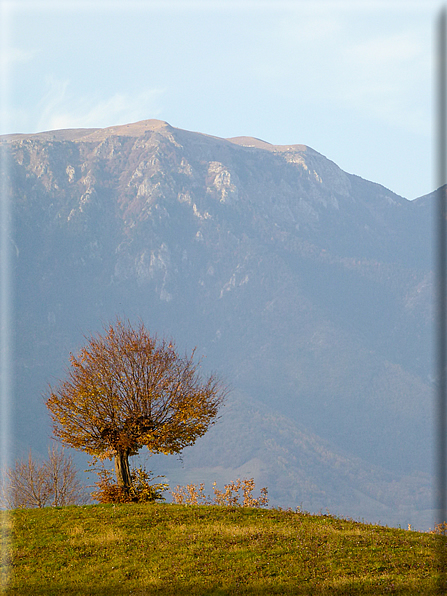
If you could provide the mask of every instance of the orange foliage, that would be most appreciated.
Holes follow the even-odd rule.
[[[261,496],[257,498],[252,497],[252,493],[255,488],[255,483],[253,478],[240,480],[239,477],[236,481],[232,481],[224,487],[224,492],[217,488],[217,483],[213,481],[214,500],[204,494],[205,488],[203,482],[199,485],[191,484],[184,486],[177,486],[171,493],[173,497],[173,502],[177,504],[194,505],[209,505],[253,507],[258,508],[268,506],[268,489],[265,487],[260,489]],[[242,489],[242,501],[241,503],[239,492]]]
[[[112,482],[110,471],[103,469],[98,472],[99,480],[95,483],[98,488],[91,496],[100,503],[113,503],[117,504],[132,503],[151,503],[165,500],[162,493],[168,489],[168,485],[164,483],[151,484],[150,482],[154,479],[151,475],[151,471],[147,472],[142,468],[131,471],[132,483],[129,490]],[[155,478],[162,478],[165,476],[156,476]]]

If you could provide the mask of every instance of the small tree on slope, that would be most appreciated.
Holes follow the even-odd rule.
[[[3,474],[0,492],[0,505],[9,508],[26,508],[45,507],[49,505],[55,506],[78,505],[87,503],[90,498],[78,479],[76,469],[72,457],[53,444],[48,450],[48,459],[42,462],[34,458],[30,450],[27,459],[21,459],[16,461],[13,467],[7,468]]]
[[[226,392],[220,381],[213,375],[203,379],[194,360],[194,351],[188,356],[180,357],[172,342],[160,341],[150,335],[142,323],[137,329],[118,319],[114,325],[109,325],[104,334],[91,337],[78,356],[70,355],[71,364],[67,377],[55,390],[51,389],[46,403],[51,413],[55,435],[62,443],[83,451],[99,459],[114,458],[117,483],[127,491],[131,485],[129,457],[136,454],[145,445],[151,453],[173,454],[194,443],[215,421]]]

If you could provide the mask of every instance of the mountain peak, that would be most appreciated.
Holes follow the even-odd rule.
[[[167,122],[155,119],[150,119],[122,125],[117,125],[100,129],[94,129],[92,133],[85,135],[91,140],[100,140],[100,139],[112,136],[120,136],[137,137],[142,136],[148,132],[158,131],[164,129],[170,129],[171,127]]]
[[[167,122],[155,119],[149,119],[132,123],[101,128],[60,129],[28,134],[24,133],[9,134],[0,136],[0,140],[9,141],[14,141],[29,138],[37,139],[43,141],[49,141],[53,140],[64,141],[82,140],[99,141],[111,136],[122,136],[135,137],[142,136],[146,133],[164,129],[170,129],[172,128]]]

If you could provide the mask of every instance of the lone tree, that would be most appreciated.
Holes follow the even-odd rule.
[[[180,357],[173,343],[151,337],[142,322],[137,329],[117,318],[116,323],[105,328],[105,333],[91,337],[76,357],[71,353],[68,377],[55,390],[51,389],[46,404],[52,415],[55,436],[64,444],[85,452],[101,460],[114,458],[117,484],[127,491],[132,484],[128,458],[136,454],[145,445],[151,453],[174,454],[191,445],[215,422],[218,410],[226,395],[226,390],[214,375],[203,379],[194,360],[194,349],[190,356]]]

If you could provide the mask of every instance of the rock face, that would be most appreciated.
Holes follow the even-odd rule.
[[[433,458],[431,365],[432,291],[430,196],[411,202],[374,183],[346,173],[317,152],[303,145],[274,146],[254,138],[222,139],[178,129],[156,119],[123,126],[0,137],[4,155],[8,157],[14,241],[15,369],[15,433],[17,450],[30,446],[44,450],[51,430],[41,394],[64,373],[70,351],[75,351],[87,336],[118,315],[143,321],[153,332],[174,337],[181,348],[197,347],[205,368],[218,371],[234,389],[220,422],[195,446],[185,451],[183,468],[173,459],[154,458],[149,465],[167,469],[171,483],[206,478],[228,480],[238,473],[258,476],[270,489],[272,503],[314,510],[329,507],[332,512],[395,524],[432,525],[429,471]]]

